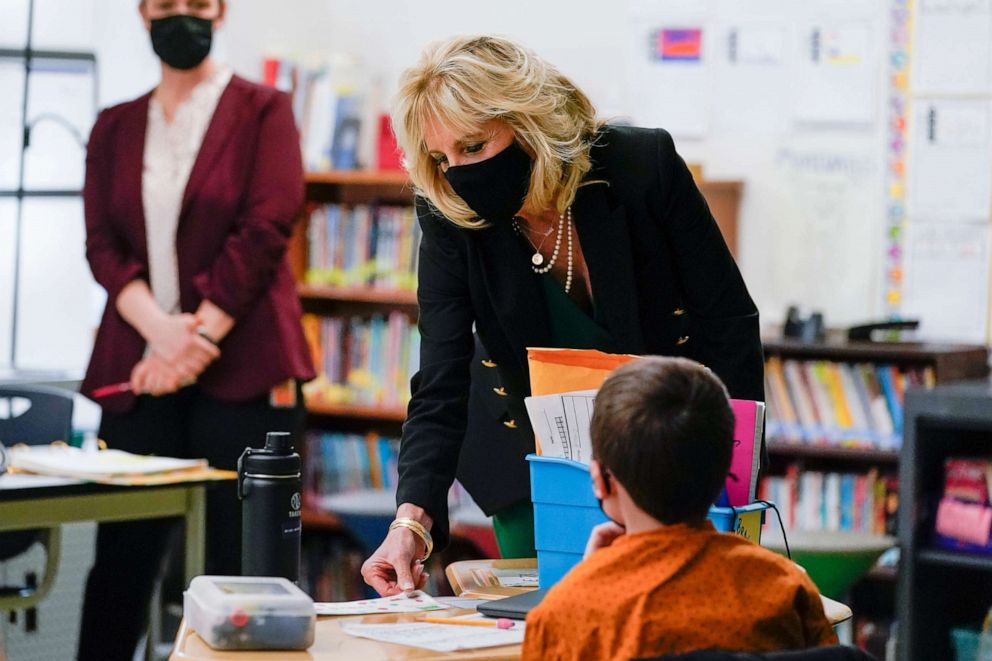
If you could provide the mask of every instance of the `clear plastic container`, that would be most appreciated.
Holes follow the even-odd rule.
[[[184,592],[184,615],[191,628],[212,648],[224,650],[305,650],[313,644],[316,615],[313,599],[285,578],[264,577],[199,576],[191,581],[189,589]]]

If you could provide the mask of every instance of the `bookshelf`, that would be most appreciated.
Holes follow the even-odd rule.
[[[844,476],[872,476],[882,483],[883,504],[876,503],[876,529],[882,525],[886,534],[895,535],[905,518],[903,474],[906,449],[902,438],[910,419],[906,407],[916,393],[927,393],[927,386],[941,388],[947,383],[984,377],[988,372],[988,348],[981,346],[925,343],[848,342],[836,338],[815,344],[792,339],[767,339],[763,341],[766,359],[766,399],[768,404],[766,438],[771,463],[763,480],[763,488],[790,474],[797,475],[800,487],[804,473],[837,474]],[[877,566],[852,588],[849,602],[856,615],[855,640],[860,638],[859,629],[868,625],[869,630],[888,626],[895,614],[896,586],[901,570],[890,566]],[[890,393],[898,403],[894,413],[887,400],[873,409],[870,382],[877,371],[885,369],[893,381],[903,379],[902,387]],[[839,427],[836,407],[861,408],[860,420],[867,425],[864,434],[841,427],[834,438],[828,438],[821,423],[825,417]],[[842,380],[835,391],[818,384],[810,366],[818,363],[854,366],[846,369],[853,379]],[[891,435],[882,435],[879,415],[890,415]],[[807,398],[805,415],[799,414],[799,397]],[[788,398],[792,413],[784,413],[782,398]],[[819,399],[810,391],[818,387],[827,391]],[[816,405],[826,402],[828,411],[821,416]],[[781,492],[765,494],[767,498],[780,499]],[[787,368],[787,362],[801,367]]]
[[[992,601],[992,556],[942,549],[933,539],[937,503],[942,491],[944,478],[944,460],[951,457],[992,458],[992,382],[984,379],[970,382],[940,385],[929,391],[913,391],[907,396],[906,429],[900,484],[902,507],[900,514],[901,573],[898,585],[898,613],[900,633],[897,659],[907,661],[953,657],[950,631],[956,628],[979,629]]]

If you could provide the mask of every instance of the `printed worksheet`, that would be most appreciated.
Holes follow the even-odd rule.
[[[347,634],[379,641],[423,648],[439,652],[449,652],[466,649],[475,649],[498,646],[519,644],[523,642],[525,631],[525,622],[515,622],[512,629],[500,629],[496,627],[455,625],[420,622],[376,624],[366,624],[347,622],[341,622],[341,629]]]
[[[540,455],[567,459],[588,464],[591,458],[591,443],[589,432],[594,402],[597,390],[584,390],[526,398],[525,403],[531,423],[540,444]]]
[[[368,599],[345,602],[319,602],[315,604],[317,615],[354,615],[367,614],[424,612],[444,609],[448,607],[437,602],[432,596],[420,591],[415,591],[408,596],[403,594],[374,599]]]

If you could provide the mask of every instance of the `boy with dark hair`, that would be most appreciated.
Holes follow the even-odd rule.
[[[825,616],[817,588],[799,566],[737,535],[717,533],[705,516],[718,496],[729,470],[733,443],[733,416],[724,385],[704,366],[686,359],[649,357],[620,366],[605,382],[596,399],[591,431],[594,458],[590,465],[594,493],[600,499],[604,513],[614,521],[597,527],[589,540],[584,561],[563,578],[528,616],[523,659],[625,659],[709,648],[756,652],[836,644],[837,638]]]

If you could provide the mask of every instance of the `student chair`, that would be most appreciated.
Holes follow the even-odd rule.
[[[38,445],[60,440],[68,441],[71,431],[73,400],[70,393],[50,387],[20,385],[16,386],[0,386],[0,442],[7,446],[18,444]],[[0,533],[0,562],[5,562],[25,552],[35,543],[41,543],[46,553],[44,576],[39,585],[0,585],[0,612],[30,608],[43,599],[50,589],[57,573],[60,552],[61,530],[58,526],[45,529]]]
[[[878,661],[875,657],[858,648],[840,645],[802,650],[761,653],[729,652],[717,650],[702,650],[676,655],[667,655],[637,659],[631,661]]]

